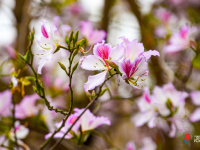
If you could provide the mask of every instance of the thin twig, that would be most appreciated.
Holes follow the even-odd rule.
[[[17,148],[17,150],[19,149],[19,146],[17,141],[18,141],[16,134],[15,121],[16,121],[15,114],[15,108],[16,104],[15,106],[14,93],[12,96],[13,110],[13,121],[14,135],[15,141],[14,142]]]

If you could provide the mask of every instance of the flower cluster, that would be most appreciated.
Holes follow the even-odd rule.
[[[140,112],[133,117],[132,120],[134,124],[138,127],[144,125],[146,122],[149,128],[151,128],[156,127],[161,128],[167,132],[169,128],[168,125],[166,121],[170,122],[171,130],[169,134],[170,137],[174,137],[176,134],[176,130],[183,131],[181,132],[185,131],[186,119],[185,121],[186,112],[187,114],[185,107],[185,99],[189,96],[187,92],[181,91],[177,91],[171,82],[167,84],[162,87],[163,88],[156,86],[153,90],[152,95],[150,95],[149,89],[145,88],[144,87],[144,92],[142,96],[138,101],[137,104],[139,108]]]
[[[93,54],[95,55],[90,55],[81,57],[79,61],[79,65],[84,69],[89,70],[93,70],[102,71],[102,72],[98,74],[93,76],[89,76],[88,79],[87,83],[84,84],[84,88],[87,93],[88,90],[92,90],[97,86],[103,83],[105,80],[107,72],[109,72],[114,66],[114,69],[118,68],[118,72],[122,75],[122,77],[125,81],[127,83],[137,88],[141,88],[143,87],[145,82],[144,82],[149,73],[147,60],[153,55],[154,56],[160,56],[159,52],[155,50],[150,50],[146,52],[144,52],[144,47],[142,43],[139,43],[136,39],[131,42],[127,39],[124,37],[120,37],[123,41],[122,43],[117,45],[117,46],[112,48],[110,44],[106,44],[104,41],[100,44],[96,44],[93,49]]]

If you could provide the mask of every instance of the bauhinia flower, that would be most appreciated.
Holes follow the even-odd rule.
[[[192,101],[194,105],[199,106],[200,106],[200,98],[199,100],[200,96],[200,91],[194,91],[190,93],[190,96]],[[196,108],[192,114],[190,116],[190,120],[193,122],[200,121],[200,114],[199,116],[200,112],[200,107],[199,107],[197,108]]]
[[[15,117],[21,119],[22,119],[36,115],[37,115],[37,114],[39,111],[39,107],[36,107],[35,104],[36,102],[39,98],[38,94],[32,94],[34,95],[26,96],[24,97],[20,103],[21,104],[17,104],[15,110],[16,108],[15,113]]]
[[[2,92],[0,92],[0,117],[4,116],[3,117],[11,116],[13,114],[11,113],[12,107],[12,94],[10,90],[6,90]]]
[[[144,77],[148,76],[149,72],[147,69],[148,66],[147,61],[152,55],[155,56],[160,56],[159,52],[155,50],[150,50],[146,52],[144,52],[144,47],[142,43],[138,43],[138,41],[136,40],[134,40],[131,42],[127,39],[124,37],[119,38],[125,41],[121,44],[124,48],[124,55],[125,57],[119,61],[119,69],[122,74],[123,74],[122,77],[127,83],[137,88],[142,88],[144,85],[144,81],[147,79]]]
[[[126,150],[136,150],[135,143],[133,141],[129,141],[126,145]]]
[[[48,22],[44,20],[44,21],[41,22],[41,30],[42,36],[40,40],[37,40],[38,43],[42,49],[43,50],[39,50],[39,54],[38,54],[40,57],[39,65],[38,69],[38,73],[41,74],[42,67],[44,66],[47,61],[52,60],[53,60],[53,54],[56,49],[59,45],[61,43],[63,43],[63,34],[67,32],[68,31],[70,27],[65,25],[66,26],[61,26],[61,29],[58,29],[58,18],[55,18],[54,20],[54,24],[56,25],[52,25],[50,28],[50,31],[48,31],[45,25]]]
[[[18,140],[17,139],[18,144],[27,150],[31,150],[30,149],[21,139],[27,138],[26,137],[29,133],[29,129],[24,126],[25,125],[20,125],[20,123],[21,122],[17,121],[15,123],[15,128],[12,128],[9,134],[9,138],[13,141],[15,141],[15,134],[16,136]]]
[[[97,70],[102,71],[102,72],[96,75],[88,77],[88,81],[84,84],[85,93],[86,92],[93,89],[97,86],[101,84],[105,81],[105,78],[107,73],[111,68],[106,61],[106,59],[107,59],[114,62],[118,61],[122,58],[124,50],[122,45],[117,45],[116,47],[112,48],[110,44],[105,44],[104,41],[100,44],[96,44],[93,49],[93,54],[95,55],[90,55],[81,57],[79,61],[79,65],[84,69],[89,70]]]
[[[189,25],[184,25],[184,27],[183,25],[178,33],[174,33],[169,40],[169,45],[167,45],[164,49],[165,53],[173,53],[183,50],[190,48],[191,44],[192,39],[193,40],[195,32],[197,32],[197,28],[195,27],[191,27],[191,29]]]
[[[80,122],[81,128],[83,132],[86,131],[93,130],[98,127],[104,124],[108,125],[112,125],[111,124],[110,120],[106,117],[103,116],[99,117],[94,116],[90,111],[91,110],[86,110],[86,111],[80,119]],[[75,112],[79,113],[79,114],[83,112],[84,110],[85,109],[81,109],[75,108],[75,110],[74,108]]]
[[[89,45],[94,44],[98,44],[96,43],[100,42],[105,39],[106,35],[106,32],[103,30],[98,30],[100,31],[94,30],[93,31],[93,27],[91,23],[92,22],[87,21],[84,21],[80,22],[81,27],[81,31],[82,35],[86,37],[87,40]]]
[[[141,98],[137,102],[140,112],[135,115],[132,120],[136,127],[144,125],[146,123],[147,123],[149,128],[152,128],[159,125],[157,124],[158,120],[160,120],[159,114],[163,116],[166,116],[170,114],[170,112],[166,105],[166,102],[161,99],[157,99],[152,95],[150,95],[149,89],[145,87],[144,90],[144,92]],[[159,91],[161,95],[162,93],[163,92],[158,90],[162,90],[158,87],[155,87],[153,93]]]
[[[157,149],[157,145],[156,144],[152,139],[153,138],[147,137],[146,137],[142,139],[143,147],[138,150],[156,150]]]
[[[73,135],[79,136],[80,135],[80,131],[79,130],[81,126],[81,130],[83,133],[87,131],[93,130],[98,127],[104,124],[109,125],[111,124],[110,120],[108,118],[101,116],[103,117],[97,117],[93,115],[90,111],[91,110],[86,110],[86,111],[81,117],[75,124],[73,127],[71,132],[67,134],[64,138],[69,139],[74,137]],[[65,124],[65,126],[53,137],[57,138],[61,138],[69,128],[76,120],[80,114],[85,110],[83,109],[74,108],[75,112],[75,113],[70,115],[68,119]],[[59,128],[62,123],[62,120],[61,122],[56,124],[56,127]],[[46,135],[45,138],[46,139],[52,135],[52,133],[50,133]]]

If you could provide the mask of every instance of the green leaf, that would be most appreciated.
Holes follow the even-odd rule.
[[[72,75],[77,68],[79,63],[79,62],[77,62],[72,69]]]
[[[93,90],[91,95],[92,101],[95,97],[95,91]]]
[[[82,47],[86,41],[85,39],[81,39],[83,40],[79,40],[76,44],[78,46]]]
[[[76,41],[77,42],[79,34],[79,31],[77,31],[74,36],[73,44],[75,45]]]
[[[70,34],[69,41],[69,43],[70,45],[73,39],[73,30]]]
[[[200,54],[198,54],[192,61],[193,66],[197,69],[200,69]]]
[[[25,54],[24,59],[27,60],[25,61],[29,63],[29,61],[31,57],[31,52],[29,50],[26,52],[26,56]]]
[[[27,63],[24,57],[23,55],[22,57],[22,55],[18,53],[19,58],[24,62]]]
[[[62,63],[58,62],[61,68],[65,71],[66,71],[66,68]]]
[[[69,44],[69,40],[67,35],[65,38],[65,41],[68,46]]]
[[[38,95],[39,93],[36,87],[34,85],[33,87],[34,93],[35,91]]]
[[[35,77],[30,76],[26,76],[25,79],[35,81]]]
[[[78,48],[74,50],[76,51],[73,52],[72,61],[74,58],[77,54],[79,50]]]
[[[108,89],[109,88],[104,88],[99,95],[99,97],[103,95]]]

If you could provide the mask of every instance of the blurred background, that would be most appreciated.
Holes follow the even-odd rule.
[[[188,25],[199,29],[200,25],[200,0],[0,0],[0,92],[6,91],[11,80],[10,75],[13,71],[20,72],[18,78],[22,78],[26,76],[34,76],[30,69],[17,58],[16,51],[25,56],[29,42],[28,37],[31,28],[35,27],[35,39],[33,44],[34,58],[34,68],[37,68],[39,59],[36,54],[40,48],[36,40],[41,37],[41,21],[46,19],[48,28],[53,24],[55,15],[60,17],[60,24],[65,24],[71,27],[70,31],[76,31],[81,29],[80,22],[89,20],[95,30],[102,30],[106,31],[107,35],[105,39],[106,43],[110,43],[113,47],[122,42],[119,37],[124,36],[130,40],[136,39],[142,43],[146,50],[159,50],[161,57],[152,57],[149,61],[149,74],[147,82],[147,86],[152,90],[155,85],[161,86],[172,81],[177,90],[189,92],[196,90],[200,90],[200,54],[196,53],[189,47],[184,50],[177,53],[165,53],[164,48],[170,44],[170,39],[174,33],[177,33],[183,25]],[[105,85],[110,88],[90,109],[95,115],[108,117],[112,122],[111,126],[102,126],[95,130],[100,134],[92,133],[81,147],[75,141],[65,140],[56,148],[59,150],[95,150],[122,149],[126,149],[126,144],[130,141],[134,141],[137,147],[141,147],[141,142],[144,137],[151,137],[156,144],[158,150],[196,150],[200,149],[200,143],[191,142],[187,144],[184,143],[184,134],[171,138],[159,128],[149,129],[146,125],[136,128],[130,119],[138,110],[136,102],[138,98],[142,95],[143,90],[134,88],[127,84],[119,77],[115,77]],[[53,105],[64,110],[69,110],[70,94],[68,84],[69,80],[65,73],[57,63],[59,61],[68,66],[67,62],[68,54],[62,50],[55,54],[54,60],[47,63],[44,67],[40,78],[45,86],[46,92]],[[35,108],[38,112],[18,120],[24,125],[29,128],[29,133],[23,141],[29,146],[31,150],[37,150],[44,141],[44,136],[51,130],[55,128],[53,124],[61,120],[63,115],[57,115],[48,121],[49,112],[46,114],[43,100],[38,98]],[[89,103],[89,99],[85,94],[83,86],[87,80],[88,76],[96,72],[86,71],[79,67],[73,78],[74,100],[74,107],[83,108]],[[6,135],[12,127],[12,119],[2,117],[0,123],[0,135]],[[186,128],[184,133],[189,133],[193,135],[200,135],[200,122],[191,123],[191,127]],[[196,107],[192,103],[190,98],[186,98],[186,107],[191,115]],[[34,94],[32,89],[33,81],[24,88],[26,96]],[[198,29],[191,38],[198,45],[200,38]],[[16,103],[19,105],[23,98],[19,91],[15,96]],[[55,143],[57,139],[53,139],[46,149],[47,149]],[[163,11],[167,11],[169,16],[162,16]],[[84,49],[89,49],[92,44],[87,44]],[[81,54],[75,58],[75,62],[78,62]],[[80,31],[80,39],[85,37]]]

